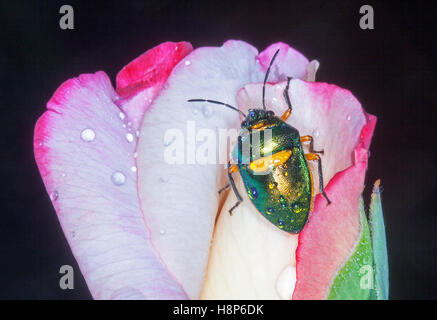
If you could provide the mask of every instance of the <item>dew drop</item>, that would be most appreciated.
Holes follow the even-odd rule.
[[[136,151],[133,155],[134,158],[137,158],[138,154]]]
[[[125,175],[121,172],[120,171],[116,171],[111,175],[111,179],[114,184],[118,186],[123,185],[125,183],[126,179]]]
[[[140,133],[139,129],[138,131],[137,129],[135,133],[138,138],[140,134]]]
[[[312,135],[314,138],[318,138],[320,134],[318,129],[314,129]]]
[[[88,129],[84,129],[81,133],[81,139],[86,142],[90,142],[94,140],[95,138],[95,134],[94,130],[87,128]]]
[[[137,167],[136,166],[132,166],[131,169],[132,172],[136,172],[137,171]]]
[[[51,200],[51,201],[55,201],[57,200],[59,195],[58,191],[54,190],[56,191],[52,191],[49,196]]]
[[[212,116],[214,112],[212,108],[212,106],[207,105],[203,105],[202,108],[202,113],[205,118],[209,118],[212,117]]]
[[[125,118],[125,114],[122,112],[119,113],[119,118],[122,120],[126,119]]]
[[[299,213],[303,210],[302,206],[298,203],[294,203],[292,206],[293,210],[295,213]]]
[[[159,231],[160,235],[164,235],[165,234],[165,230],[163,229],[162,229]]]
[[[282,219],[278,219],[278,224],[279,228],[283,229],[281,228],[283,228],[285,224],[283,220]]]
[[[269,188],[272,189],[276,188],[277,187],[277,183],[275,182],[270,182],[269,184]]]
[[[281,300],[290,300],[292,296],[294,289],[296,281],[296,267],[290,264],[284,267],[279,274],[277,279],[276,282],[276,291]]]
[[[172,139],[168,140],[169,141],[164,141],[163,145],[166,147],[169,146],[175,141],[176,137],[173,136]]]
[[[275,210],[272,208],[267,208],[267,213],[268,215],[272,214]]]
[[[197,105],[193,105],[192,109],[192,113],[195,115],[197,115],[199,111],[199,107]]]
[[[129,133],[127,133],[125,137],[127,138],[125,139],[129,142],[131,142],[135,139],[134,138],[133,134]]]
[[[169,181],[170,180],[166,177],[160,177],[159,180],[161,183],[165,183]]]
[[[258,195],[258,192],[256,188],[255,187],[251,187],[249,193],[249,197],[252,199],[257,199]]]
[[[348,114],[346,118],[348,121],[351,120],[351,116],[349,115]]]
[[[39,148],[43,147],[44,144],[43,141],[39,140],[38,139],[35,143],[35,145]]]
[[[188,66],[191,64],[191,61],[187,60],[186,62],[185,60],[185,65]]]

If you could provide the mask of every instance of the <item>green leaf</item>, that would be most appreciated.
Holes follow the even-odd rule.
[[[361,197],[360,206],[361,234],[360,239],[353,253],[347,262],[337,275],[334,280],[327,298],[333,300],[367,300],[372,298],[372,294],[374,283],[373,257],[370,233],[368,224],[364,209],[363,201]]]
[[[372,242],[374,259],[375,277],[375,284],[376,298],[380,300],[387,300],[389,296],[389,285],[388,262],[386,241],[385,228],[381,200],[380,187],[379,189],[380,180],[376,180],[371,197],[370,212],[370,221],[372,237]]]

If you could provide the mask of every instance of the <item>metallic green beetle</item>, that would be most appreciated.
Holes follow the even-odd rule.
[[[223,105],[239,112],[244,116],[237,143],[232,152],[232,158],[233,164],[229,163],[227,172],[229,183],[218,192],[220,193],[231,186],[237,198],[237,203],[228,211],[232,215],[233,210],[242,202],[242,198],[235,184],[231,173],[239,171],[247,193],[252,202],[260,213],[268,220],[282,230],[293,233],[299,233],[305,225],[313,205],[313,182],[311,172],[308,166],[307,160],[313,160],[318,161],[318,172],[321,192],[329,204],[331,203],[324,191],[321,158],[317,153],[324,153],[313,149],[313,140],[311,136],[305,136],[301,137],[297,129],[285,123],[291,113],[292,109],[288,93],[289,85],[291,78],[288,78],[284,96],[288,109],[281,118],[275,116],[272,111],[267,111],[265,105],[265,87],[271,67],[279,51],[278,49],[273,57],[267,70],[264,81],[263,90],[263,109],[249,109],[248,115],[230,105],[213,100],[203,99],[190,99],[189,102],[206,102]],[[310,153],[304,154],[302,142],[310,142],[309,149]]]

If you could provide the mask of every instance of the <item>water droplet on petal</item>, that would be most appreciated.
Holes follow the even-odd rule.
[[[36,142],[35,140],[35,145],[39,148],[43,146],[44,145],[43,141],[39,140],[37,140]]]
[[[165,234],[165,230],[162,229],[159,231],[160,235],[164,235]]]
[[[125,114],[122,112],[119,113],[119,118],[122,120],[126,119],[125,118]]]
[[[170,145],[174,142],[176,138],[173,136],[172,139],[168,140],[170,141],[165,141],[163,145],[166,147]]]
[[[137,167],[136,166],[132,166],[131,169],[132,172],[136,172],[137,171]]]
[[[114,184],[118,186],[123,185],[125,183],[126,179],[125,175],[121,172],[120,171],[116,171],[111,175],[111,179]]]
[[[185,60],[185,65],[188,66],[192,63],[188,60],[186,62]]]
[[[214,112],[212,106],[207,105],[203,105],[202,107],[202,111],[203,115],[205,118],[208,118],[212,117],[212,116]]]
[[[192,109],[192,113],[195,115],[197,115],[199,111],[199,107],[197,105],[193,105]]]
[[[66,173],[62,173],[61,176],[64,177],[66,176]]]
[[[138,131],[137,129],[135,133],[138,138],[140,134],[140,133],[139,129]]]
[[[95,134],[94,130],[87,128],[88,129],[84,129],[81,133],[81,139],[86,142],[90,142],[94,140],[95,138]]]
[[[59,193],[55,190],[56,191],[52,191],[49,196],[51,200],[52,201],[56,201],[58,199]]]
[[[133,134],[129,133],[126,134],[126,139],[128,142],[132,142],[134,139],[134,138]]]
[[[314,129],[312,135],[314,138],[320,137],[318,136],[320,135],[319,130],[315,129]]]
[[[136,151],[133,155],[134,158],[137,158],[138,154]]]
[[[348,121],[351,120],[351,116],[349,115],[348,114],[346,118]]]
[[[280,299],[286,300],[290,300],[292,296],[294,289],[296,281],[296,267],[290,264],[285,266],[279,274],[277,279],[276,282],[276,291]]]
[[[160,182],[165,183],[169,181],[170,180],[166,177],[160,177],[159,180]]]

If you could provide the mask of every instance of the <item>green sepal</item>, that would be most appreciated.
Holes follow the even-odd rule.
[[[338,273],[334,280],[327,298],[330,300],[366,300],[374,298],[373,290],[374,286],[374,265],[372,247],[372,242],[369,227],[364,209],[363,201],[361,197],[359,212],[360,210],[361,232],[360,239],[356,246],[354,251],[347,262]]]
[[[382,209],[380,189],[379,186],[380,182],[377,179],[371,197],[370,209],[369,212],[372,237],[372,242],[374,259],[375,281],[375,295],[377,300],[387,300],[389,296],[389,282],[388,261],[386,241],[385,228]]]

